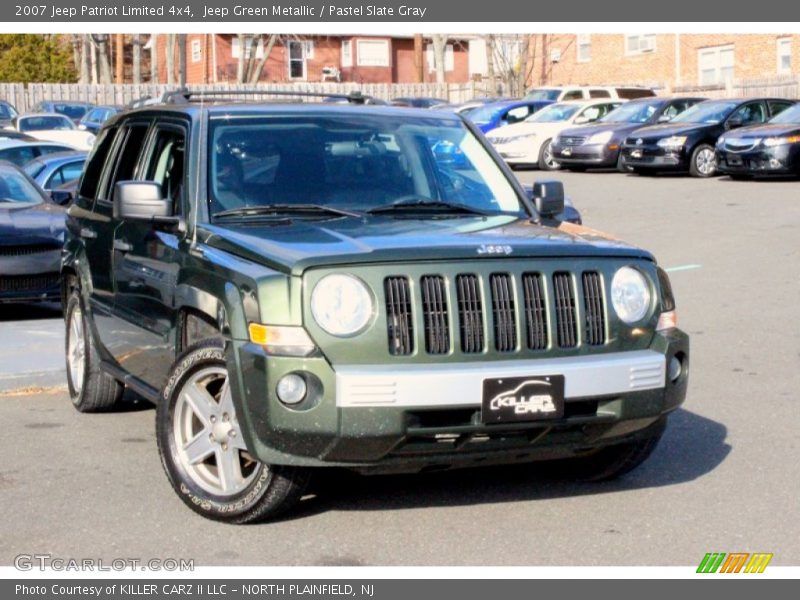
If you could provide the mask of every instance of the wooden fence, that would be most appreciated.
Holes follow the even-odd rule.
[[[691,93],[713,98],[738,97],[773,97],[795,99],[800,98],[800,80],[792,77],[784,78],[770,78],[743,80],[738,80],[724,84],[709,86],[675,86],[672,90],[672,94],[684,94]]]
[[[9,102],[22,112],[30,110],[35,104],[43,100],[58,101],[80,101],[103,105],[123,105],[144,97],[157,97],[167,91],[176,89],[175,85],[157,84],[117,84],[97,85],[32,83],[28,84],[0,84],[0,98]],[[193,90],[286,90],[317,93],[349,93],[358,91],[366,95],[387,100],[400,97],[431,97],[453,102],[463,102],[486,92],[476,83],[453,84],[369,84],[324,82],[320,83],[265,84],[212,84],[187,86]]]

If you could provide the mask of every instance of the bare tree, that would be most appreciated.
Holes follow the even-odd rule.
[[[93,54],[97,71],[96,80],[98,83],[105,84],[111,83],[112,79],[109,54],[109,34],[90,34],[90,41],[95,50]]]
[[[262,36],[263,51],[262,56],[256,59],[257,52],[252,52],[249,63],[250,62],[247,75],[248,82],[252,84],[258,83],[262,75],[265,66],[276,44],[281,37],[277,34],[269,34],[266,42],[264,45]]]
[[[132,79],[134,84],[141,84],[141,40],[139,34],[132,34]]]
[[[158,34],[152,33],[150,39],[150,83],[158,83]]]
[[[502,93],[511,96],[520,96],[524,94],[530,81],[534,69],[536,65],[535,54],[535,36],[528,34],[504,34],[492,36],[491,49],[487,48],[487,53],[491,52],[494,77],[501,82]],[[500,90],[491,89],[491,93],[495,93]]]
[[[446,46],[448,38],[447,34],[433,34],[431,37],[436,78],[436,83],[445,83],[446,79]]]
[[[165,51],[167,83],[169,85],[175,85],[175,42],[176,34],[167,34]]]
[[[485,47],[487,68],[487,72],[486,74],[489,92],[489,95],[494,95],[497,91],[497,83],[495,71],[495,43],[493,34],[490,34],[485,37]]]
[[[237,72],[236,79],[238,83],[244,82],[246,65],[246,45],[249,43],[246,35],[242,33],[237,35],[239,54],[237,64]]]

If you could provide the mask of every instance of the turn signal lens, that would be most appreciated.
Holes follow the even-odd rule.
[[[253,323],[248,326],[250,341],[263,347],[267,353],[276,355],[295,356],[308,356],[316,350],[316,346],[302,327],[286,326],[272,326]]]
[[[674,328],[676,328],[678,323],[677,314],[675,310],[670,310],[672,311],[663,312],[660,314],[658,322],[656,327],[656,331],[662,331]]]

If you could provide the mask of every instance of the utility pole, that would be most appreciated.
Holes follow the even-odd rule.
[[[417,83],[424,83],[424,42],[422,34],[414,34],[414,60],[416,80]]]
[[[116,57],[116,70],[115,79],[118,84],[124,83],[124,45],[123,34],[119,33],[116,36],[116,51],[115,49]]]

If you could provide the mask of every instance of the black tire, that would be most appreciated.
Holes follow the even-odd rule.
[[[572,165],[574,166],[562,166],[562,168],[567,170],[571,172],[585,172],[587,169],[587,167],[581,166],[576,166]]]
[[[616,163],[616,168],[618,172],[624,173],[628,173],[635,172],[635,169],[625,164],[624,159],[621,152]]]
[[[567,460],[562,471],[571,479],[587,482],[597,482],[610,480],[623,476],[639,466],[650,457],[663,435],[665,427],[665,419],[656,425],[653,433],[647,437],[637,440],[603,448],[587,456]]]
[[[561,166],[552,156],[552,139],[546,139],[540,148],[538,163],[539,170],[550,171],[560,170]],[[551,163],[548,165],[547,156],[549,152],[551,159]]]
[[[753,176],[748,174],[728,174],[728,175],[731,180],[738,181],[749,181],[753,179]]]
[[[118,403],[124,393],[124,386],[112,377],[100,369],[100,359],[85,310],[80,292],[76,287],[69,292],[65,314],[66,333],[65,338],[65,346],[67,381],[69,394],[74,407],[81,412],[97,412],[111,409]],[[78,371],[74,362],[81,355],[83,360],[83,368]],[[77,340],[77,344],[73,344],[73,340]]]
[[[174,490],[185,504],[194,511],[206,518],[236,524],[261,522],[274,517],[289,509],[299,501],[308,484],[309,470],[295,467],[268,465],[259,462],[250,456],[246,449],[234,450],[238,455],[237,460],[245,462],[251,469],[245,479],[245,487],[229,494],[214,493],[203,487],[189,471],[179,456],[175,419],[178,400],[194,376],[212,369],[227,371],[222,342],[218,339],[208,339],[190,347],[178,357],[173,366],[156,411],[156,433],[159,451],[164,470]],[[238,429],[236,418],[234,413],[230,417],[231,424]],[[221,403],[224,386],[220,389],[217,401]],[[212,464],[216,465],[218,455],[216,449]],[[217,451],[228,450],[223,443]],[[210,455],[205,461],[212,460]]]
[[[692,150],[689,166],[689,172],[691,176],[701,178],[708,178],[716,175],[717,171],[715,163],[709,170],[706,170],[705,161],[700,158],[706,156],[709,151],[713,157],[714,149],[711,145],[705,144],[700,144]]]

